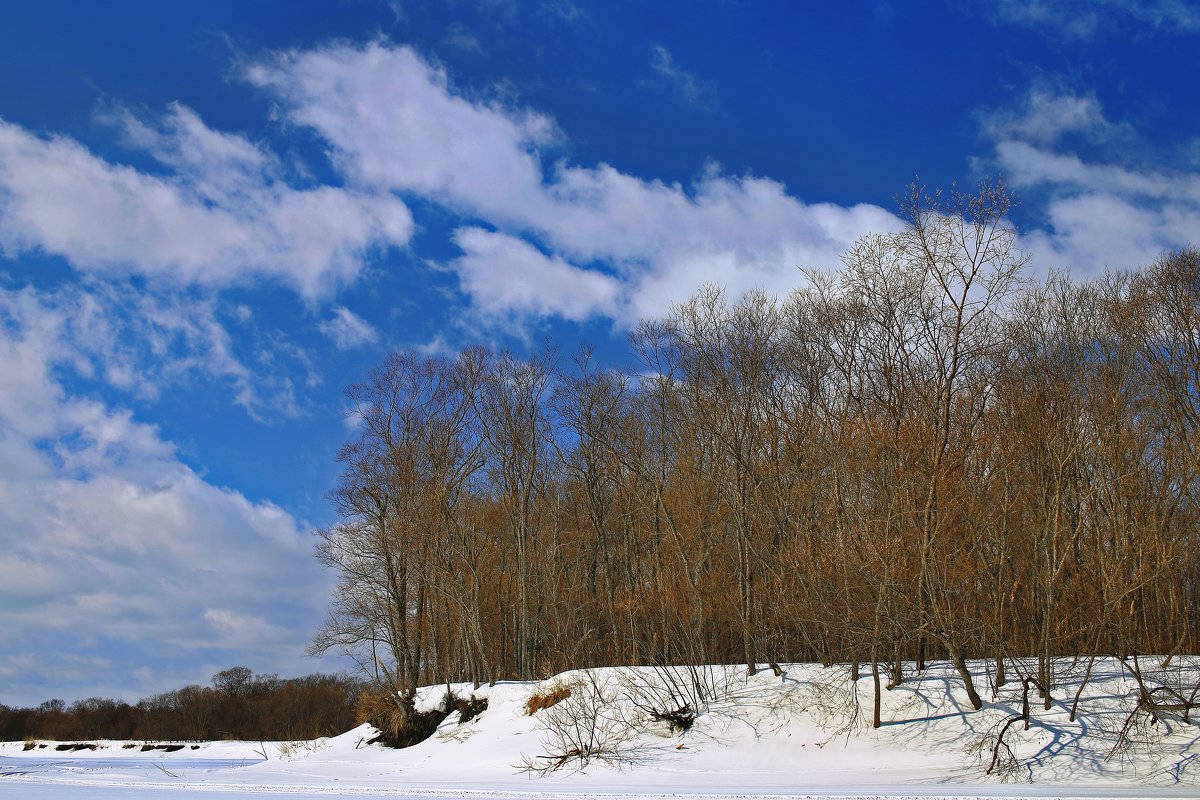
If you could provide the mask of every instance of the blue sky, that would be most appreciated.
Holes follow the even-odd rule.
[[[1200,8],[1183,0],[1040,0],[806,3],[367,2],[43,2],[7,7],[0,30],[0,703],[17,705],[98,695],[133,698],[199,681],[235,663],[286,676],[346,666],[302,655],[325,611],[331,579],[312,558],[312,529],[335,521],[324,496],[337,478],[336,449],[350,434],[342,391],[393,348],[449,353],[474,343],[523,349],[552,335],[567,352],[586,339],[609,364],[625,364],[625,335],[637,319],[661,314],[705,281],[783,293],[801,282],[800,267],[832,268],[856,237],[896,227],[893,199],[916,176],[932,187],[1003,173],[1022,201],[1013,218],[1037,273],[1131,268],[1200,238],[1200,106],[1194,101]]]

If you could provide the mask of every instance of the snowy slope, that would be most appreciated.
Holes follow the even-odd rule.
[[[663,701],[663,674],[647,668],[619,668],[569,673],[538,683],[503,682],[491,687],[453,686],[455,693],[488,697],[489,708],[464,725],[452,713],[429,740],[403,751],[365,744],[374,731],[368,726],[284,752],[269,744],[265,763],[202,773],[185,782],[167,782],[148,774],[140,781],[119,770],[89,773],[86,785],[207,790],[249,794],[284,790],[314,794],[492,795],[507,793],[559,796],[570,794],[664,795],[668,794],[921,796],[1200,797],[1200,726],[1175,719],[1137,727],[1126,747],[1113,752],[1130,707],[1133,686],[1117,661],[1098,662],[1082,695],[1077,721],[1067,721],[1082,665],[1055,690],[1050,711],[1036,704],[1028,732],[1014,724],[1005,738],[1014,756],[1005,775],[986,775],[996,730],[1019,709],[1020,684],[1011,684],[979,712],[971,710],[955,674],[939,664],[883,694],[883,727],[870,728],[871,679],[858,681],[858,714],[846,669],[792,664],[779,677],[767,670],[747,679],[743,668],[710,668],[699,673],[715,696],[687,733],[672,732],[639,709],[652,694]],[[532,716],[525,713],[525,702],[532,692],[573,684],[573,698]],[[570,757],[555,771],[546,770],[580,741],[580,729],[601,754],[587,763]],[[432,708],[445,693],[445,686],[422,690],[420,704]],[[81,782],[77,777],[48,774],[19,780]],[[20,745],[3,745],[0,758],[19,758]],[[988,685],[980,664],[980,691]],[[1193,665],[1183,680],[1197,678]],[[597,689],[602,703],[589,702]],[[688,677],[685,670],[668,678]]]

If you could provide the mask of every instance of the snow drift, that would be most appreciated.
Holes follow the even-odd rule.
[[[1003,743],[996,744],[1001,729],[1022,710],[1022,684],[1014,681],[989,694],[983,710],[973,711],[952,667],[938,663],[883,693],[883,726],[870,727],[871,678],[852,683],[847,666],[789,665],[749,677],[738,667],[674,668],[626,667],[567,672],[544,681],[426,687],[418,692],[417,708],[432,709],[444,703],[447,690],[462,698],[488,698],[488,709],[466,722],[450,712],[427,741],[399,750],[368,743],[376,733],[369,725],[282,752],[269,748],[267,761],[237,769],[218,770],[195,778],[194,788],[239,793],[273,790],[374,794],[482,793],[659,795],[663,794],[818,795],[839,794],[973,796],[1195,796],[1200,785],[1200,725],[1189,714],[1137,712],[1138,688],[1127,666],[1117,659],[1096,660],[1085,684],[1086,661],[1062,660],[1048,710],[1032,702],[1028,724],[1008,724]],[[1175,659],[1171,668],[1155,671],[1156,678],[1194,687],[1200,679],[1197,659]],[[0,746],[0,758],[20,758],[20,743]],[[979,686],[988,686],[987,664],[973,663]],[[117,769],[122,785],[157,785],[151,774],[140,784]],[[671,718],[672,712],[691,712],[687,726]],[[534,697],[558,696],[555,703],[528,702]],[[1069,714],[1078,691],[1080,704],[1074,722]],[[105,774],[89,774],[88,781],[103,783]],[[22,780],[69,780],[50,775]]]

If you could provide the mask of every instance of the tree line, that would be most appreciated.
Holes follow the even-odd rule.
[[[34,708],[10,708],[0,704],[0,741],[43,739],[64,741],[105,739],[167,741],[190,740],[202,741],[221,740],[295,741],[339,734],[357,725],[355,706],[362,683],[342,675],[315,674],[286,680],[274,675],[256,675],[247,667],[234,667],[215,674],[212,686],[193,685],[140,700],[136,704],[96,697],[68,704],[54,698]]]
[[[347,651],[376,680],[400,691],[435,682],[540,677],[565,669],[613,664],[682,664],[814,661],[869,667],[876,683],[902,681],[904,664],[945,657],[956,666],[974,705],[981,705],[966,659],[994,660],[997,686],[1020,658],[1047,693],[1062,655],[1194,652],[1200,649],[1200,448],[1200,251],[1166,254],[1144,269],[1077,280],[1058,273],[1035,279],[1006,219],[1013,199],[1000,181],[971,193],[909,191],[902,203],[903,230],[864,237],[845,255],[839,271],[807,273],[803,286],[780,299],[755,290],[734,301],[709,285],[660,320],[643,321],[629,338],[638,366],[629,372],[600,367],[587,349],[566,358],[550,347],[528,358],[474,347],[451,359],[394,352],[348,393],[359,428],[338,455],[344,471],[332,496],[340,522],[321,532],[317,555],[341,576],[329,616],[312,648]]]

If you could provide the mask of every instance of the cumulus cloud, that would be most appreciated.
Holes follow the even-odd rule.
[[[639,179],[604,164],[595,168],[559,167],[546,190],[553,202],[553,214],[528,221],[568,257],[583,263],[595,260],[609,261],[624,280],[626,324],[638,318],[660,316],[671,304],[688,298],[704,281],[725,285],[734,297],[753,287],[783,293],[800,283],[799,267],[832,266],[861,235],[898,228],[899,220],[876,206],[860,205],[847,208],[829,204],[807,204],[789,194],[783,184],[767,178],[725,175],[712,164],[691,187]]]
[[[486,316],[497,319],[513,316],[559,317],[570,320],[580,321],[596,315],[614,315],[620,287],[615,279],[598,271],[580,269],[557,257],[547,256],[522,239],[473,227],[466,227],[453,232],[453,241],[464,253],[450,263],[458,274],[463,290],[472,297],[476,308]]]
[[[270,666],[300,668],[297,659],[325,602],[327,584],[313,558],[306,525],[275,505],[208,482],[185,463],[156,427],[137,420],[130,411],[69,393],[59,373],[91,358],[73,343],[74,333],[61,309],[28,289],[0,294],[0,421],[0,657],[0,681],[5,687],[4,702],[38,703],[37,686],[54,683],[68,697],[74,687],[112,686],[123,696],[162,690],[192,679],[195,662],[256,659]],[[144,685],[130,684],[129,673],[146,664],[157,665]],[[124,654],[118,663],[104,656],[114,646]]]
[[[806,204],[770,178],[728,175],[710,164],[691,186],[641,179],[607,165],[583,166],[561,161],[548,165],[550,151],[562,141],[556,125],[545,115],[455,90],[444,70],[427,62],[409,48],[376,41],[363,47],[344,44],[276,54],[247,68],[245,77],[277,98],[288,121],[311,128],[328,143],[334,164],[356,185],[423,197],[486,221],[507,239],[489,236],[475,226],[455,237],[464,254],[451,263],[476,310],[493,317],[558,316],[569,320],[612,313],[624,325],[641,316],[658,316],[705,281],[724,283],[734,296],[754,285],[785,292],[800,281],[797,267],[832,265],[860,235],[897,227],[897,218],[877,207]],[[531,291],[528,281],[497,287],[495,275],[510,275],[519,262],[552,279],[545,295]],[[490,270],[478,255],[485,246],[504,255],[503,265]],[[517,238],[536,241],[539,247],[518,245]]]
[[[290,51],[248,67],[245,79],[267,90],[281,102],[290,121],[314,129],[330,144],[333,161],[343,174],[360,186],[417,193],[460,209],[484,213],[490,217],[507,218],[510,207],[529,209],[541,198],[541,175],[538,149],[554,142],[558,135],[554,124],[544,115],[510,110],[491,100],[472,101],[451,91],[446,71],[423,60],[412,49],[375,42],[362,48],[339,44],[307,51]]]
[[[326,336],[330,338],[339,349],[345,350],[376,342],[379,338],[378,331],[369,323],[343,306],[336,306],[333,310],[334,314],[332,318],[321,323],[318,327]]]
[[[1121,129],[1125,137],[1135,137],[1130,127],[1108,121],[1094,95],[1051,95],[1035,90],[1021,108],[989,114],[985,131],[995,139],[993,165],[1006,175],[1014,189],[1043,199],[1045,226],[1027,231],[1022,240],[1041,267],[1095,271],[1108,267],[1126,269],[1147,264],[1162,252],[1195,245],[1200,227],[1200,172],[1182,170],[1136,168],[1116,160],[1119,150],[1106,158],[1093,152],[1082,154],[1065,148],[1059,134],[1079,130],[1103,139],[1105,132]],[[1137,151],[1135,139],[1132,146],[1123,149]]]
[[[11,258],[34,249],[62,256],[81,272],[115,275],[142,275],[183,285],[226,286],[264,277],[277,280],[314,299],[356,277],[365,253],[375,248],[407,244],[413,227],[408,207],[392,196],[325,186],[297,190],[281,178],[275,158],[245,138],[209,129],[194,111],[176,103],[161,119],[141,120],[121,108],[101,116],[118,127],[127,143],[148,153],[168,169],[162,176],[104,160],[67,136],[42,137],[0,119],[0,251]]]

